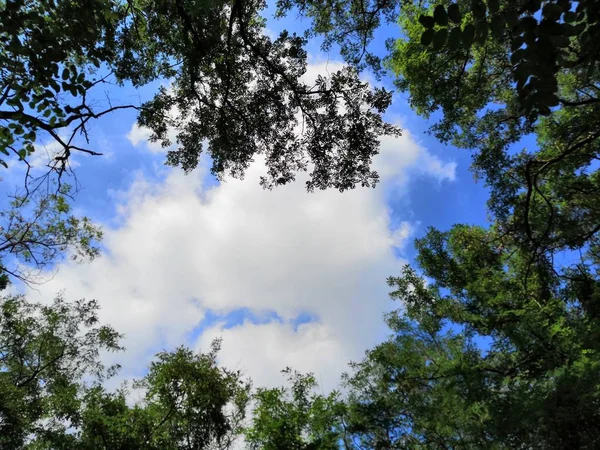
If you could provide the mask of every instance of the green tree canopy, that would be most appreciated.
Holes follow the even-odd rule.
[[[346,438],[343,426],[344,405],[336,391],[326,395],[316,394],[317,382],[312,374],[303,375],[288,368],[282,372],[288,377],[288,387],[268,389],[258,388],[253,397],[256,404],[252,412],[251,426],[245,432],[246,441],[251,449],[272,450],[286,449],[293,450],[337,450]]]
[[[350,409],[358,439],[369,448],[596,448],[600,434],[598,426],[597,291],[598,279],[598,154],[600,133],[599,26],[600,5],[594,1],[441,1],[425,2],[342,0],[322,4],[311,1],[280,1],[282,13],[293,8],[313,20],[312,34],[325,34],[325,45],[339,44],[346,59],[357,67],[390,68],[416,112],[435,121],[431,131],[440,141],[473,151],[474,170],[490,187],[490,229],[458,225],[447,232],[431,231],[417,243],[418,263],[425,278],[410,269],[390,283],[398,288],[394,295],[407,305],[387,319],[394,336],[371,352],[347,379],[353,395]],[[390,53],[383,65],[369,50],[369,42],[383,21],[399,22],[401,37],[390,43]],[[528,138],[534,148],[521,149]]]
[[[45,305],[28,302],[23,296],[5,296],[0,299],[0,447],[4,449],[21,449],[34,436],[46,439],[64,435],[66,424],[76,422],[79,416],[81,396],[84,386],[84,378],[99,379],[112,375],[116,367],[106,368],[100,363],[99,352],[119,350],[119,335],[109,326],[99,326],[97,316],[98,304],[93,301],[66,302],[60,295],[52,304]]]
[[[120,449],[175,450],[228,449],[240,435],[250,395],[250,383],[242,379],[240,372],[229,371],[218,366],[216,362],[219,344],[216,340],[208,354],[197,354],[183,347],[156,355],[145,377],[134,382],[134,386],[144,397],[131,406],[127,399],[128,391],[125,387],[115,393],[108,392],[98,385],[86,393],[73,449]]]
[[[334,0],[321,7],[321,2],[282,0],[278,4],[282,15],[293,8],[313,20],[312,35],[325,35],[325,48],[337,43],[348,62],[357,67],[371,66],[380,71],[384,65],[395,74],[398,89],[408,94],[409,102],[416,112],[436,121],[430,131],[439,139],[473,151],[475,173],[484,178],[491,191],[490,210],[506,234],[529,247],[534,256],[593,245],[600,227],[596,208],[598,188],[597,164],[600,133],[599,107],[600,7],[596,1],[553,0],[465,1]],[[376,30],[384,21],[400,23],[399,39],[389,41],[390,52],[383,65],[368,47]],[[527,136],[535,136],[538,145],[530,149],[519,149],[520,141]]]
[[[600,327],[597,317],[598,283],[595,273],[565,270],[565,279],[544,264],[532,264],[528,252],[518,248],[500,246],[497,231],[458,225],[448,232],[430,231],[425,238],[417,241],[418,261],[429,282],[407,266],[401,277],[390,278],[389,284],[394,287],[393,297],[404,302],[404,306],[386,319],[393,333],[390,339],[368,353],[365,361],[356,365],[348,380],[351,390],[355,425],[373,449],[382,441],[385,448],[468,448],[596,448],[600,440],[600,364],[598,342]]]
[[[60,296],[51,304],[30,303],[24,296],[5,296],[0,299],[0,449],[104,449],[108,450],[145,449],[151,450],[174,449],[228,449],[241,432],[250,396],[250,383],[237,371],[229,371],[216,364],[219,342],[215,341],[210,352],[201,355],[183,347],[157,354],[144,377],[132,383],[141,400],[134,401],[126,384],[116,391],[107,391],[102,382],[116,373],[118,366],[105,367],[101,361],[101,352],[123,350],[119,343],[121,336],[112,328],[98,324],[98,303],[93,301],[67,302]]]

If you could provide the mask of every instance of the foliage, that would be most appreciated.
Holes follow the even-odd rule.
[[[151,364],[147,375],[135,383],[136,390],[144,393],[143,399],[132,406],[128,405],[127,398],[128,391],[124,388],[115,393],[110,393],[99,387],[89,390],[84,400],[85,405],[78,428],[76,448],[89,449],[229,449],[233,441],[241,432],[241,425],[246,413],[250,385],[241,379],[240,373],[226,370],[217,366],[216,360],[219,344],[215,342],[209,354],[195,354],[188,349],[179,348],[171,352],[160,352]]]
[[[7,296],[0,299],[0,447],[4,449],[145,449],[228,449],[240,434],[250,395],[250,384],[242,379],[239,372],[226,370],[217,365],[218,340],[208,354],[196,354],[188,349],[182,348],[157,354],[145,376],[132,385],[143,399],[132,405],[130,391],[125,384],[115,392],[108,392],[101,382],[114,374],[118,366],[106,368],[100,361],[100,352],[122,350],[118,343],[121,336],[110,327],[98,325],[98,305],[95,301],[68,303],[60,296],[49,305],[31,303],[21,296]]]
[[[9,209],[0,212],[0,258],[0,290],[5,288],[9,280],[9,275],[28,283],[35,283],[39,278],[35,272],[44,270],[60,261],[68,253],[73,260],[91,260],[100,253],[96,245],[102,236],[102,231],[86,217],[79,218],[71,214],[70,198],[71,188],[67,185],[63,185],[55,191],[48,192],[43,189],[36,189],[28,193],[13,195]]]
[[[282,372],[288,376],[289,388],[275,388],[271,389],[259,388],[253,397],[256,403],[253,413],[252,424],[245,434],[247,443],[251,449],[276,450],[282,449],[297,450],[308,450],[312,449],[333,450],[340,448],[340,442],[346,438],[343,432],[343,417],[344,407],[337,392],[333,392],[327,396],[315,394],[317,384],[315,378],[311,374],[305,375],[295,372],[288,368]]]
[[[324,9],[314,1],[279,2],[282,13],[296,7],[300,14],[313,19],[312,34],[325,34],[325,45],[339,44],[348,61],[360,67],[379,64],[366,47],[383,20],[399,21],[403,36],[392,45],[386,64],[397,74],[396,87],[408,93],[411,106],[420,114],[437,121],[430,131],[441,141],[473,150],[474,170],[490,187],[490,230],[459,225],[444,233],[434,230],[417,243],[418,259],[426,280],[410,269],[390,282],[398,288],[394,295],[407,305],[387,320],[395,335],[369,353],[347,380],[353,394],[350,407],[353,430],[366,448],[594,448],[598,446],[598,297],[598,177],[599,120],[599,3],[592,1],[446,1],[420,2],[341,0],[329,2]],[[535,135],[537,146],[519,151],[518,146]]]
[[[62,175],[72,151],[97,152],[79,145],[75,138],[79,132],[87,138],[89,122],[117,109],[132,108],[139,110],[139,124],[152,129],[152,139],[169,146],[168,129],[176,129],[177,149],[168,153],[167,162],[188,171],[196,167],[205,141],[213,163],[213,172],[220,176],[228,173],[241,177],[256,154],[265,155],[268,172],[262,183],[266,186],[289,183],[299,171],[312,170],[308,189],[332,187],[343,190],[359,185],[370,186],[377,182],[377,175],[369,166],[379,147],[378,137],[383,134],[397,134],[398,130],[382,120],[381,115],[391,102],[391,93],[361,83],[355,70],[348,68],[317,79],[312,86],[303,81],[307,66],[305,39],[284,31],[274,40],[265,34],[264,21],[259,14],[267,6],[263,0],[90,0],[79,2],[60,0],[18,0],[5,3],[0,31],[0,119],[2,138],[0,149],[7,157],[13,152],[22,160],[30,155],[39,132],[49,134],[61,148],[52,167]],[[170,80],[171,86],[160,88],[153,99],[141,105],[113,103],[110,99],[99,107],[93,108],[94,88],[108,81],[111,73],[118,83],[131,83],[135,88],[159,80]],[[69,139],[61,139],[61,132],[67,132]]]
[[[566,268],[563,279],[551,267],[531,263],[529,255],[517,247],[499,247],[497,231],[458,225],[445,233],[433,230],[417,243],[420,265],[431,284],[407,266],[401,277],[389,279],[389,283],[396,288],[392,296],[404,302],[405,307],[387,317],[387,321],[393,333],[389,340],[373,349],[347,379],[352,391],[352,422],[370,448],[407,448],[597,448],[600,438],[600,350],[598,343],[600,324],[597,319],[597,275],[582,268],[579,273]]]
[[[0,299],[0,447],[4,449],[23,448],[24,443],[33,435],[49,437],[64,434],[65,424],[78,419],[84,377],[99,379],[113,374],[115,367],[106,369],[99,361],[99,352],[119,350],[119,336],[111,327],[97,325],[98,303],[82,301],[68,303],[60,296],[50,305],[30,303],[22,296],[5,296]]]
[[[506,237],[528,248],[533,259],[547,259],[561,252],[596,245],[599,219],[595,206],[599,192],[597,166],[600,131],[599,117],[598,26],[598,3],[561,1],[552,2],[474,2],[478,9],[470,12],[466,3],[459,2],[453,9],[457,23],[444,17],[450,10],[438,5],[430,17],[422,7],[406,6],[401,23],[408,39],[398,42],[389,64],[399,74],[398,87],[409,92],[411,104],[418,112],[427,116],[441,109],[441,118],[431,131],[443,141],[475,150],[474,168],[491,188],[490,209]],[[424,47],[423,26],[417,23],[417,18],[434,32],[448,34],[448,42]],[[534,133],[537,138],[537,149],[516,152],[520,139]],[[474,40],[463,39],[467,29],[475,32]]]
[[[53,0],[43,1],[23,0],[0,1],[3,19],[0,23],[0,151],[3,155],[0,160],[0,164],[7,166],[8,157],[14,156],[24,161],[35,149],[34,145],[43,133],[47,134],[60,145],[61,151],[56,157],[55,168],[61,172],[65,169],[72,151],[96,152],[79,147],[74,140],[79,132],[87,136],[88,122],[120,107],[108,107],[102,111],[94,110],[89,94],[90,89],[106,80],[101,77],[95,79],[91,77],[102,64],[113,61],[118,50],[117,29],[119,22],[125,19],[127,12],[127,3],[95,0],[76,2]],[[64,140],[62,130],[69,131],[69,137]]]
[[[338,44],[347,61],[360,68],[369,65],[380,69],[378,59],[369,52],[368,45],[382,21],[399,21],[403,37],[391,45],[387,65],[397,74],[397,88],[408,93],[411,106],[420,114],[439,119],[430,131],[442,141],[474,150],[474,170],[491,188],[490,209],[505,231],[524,245],[537,257],[545,252],[579,248],[595,241],[599,220],[595,207],[599,190],[596,166],[600,136],[599,105],[600,12],[598,2],[561,0],[549,1],[521,0],[503,1],[413,2],[393,0],[335,0],[322,9],[320,2],[309,0],[279,2],[281,15],[295,7],[299,14],[313,19],[312,33],[325,35],[325,46]],[[536,149],[517,152],[516,143],[534,133],[538,140]]]

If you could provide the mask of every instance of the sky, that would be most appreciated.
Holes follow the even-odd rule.
[[[387,337],[382,314],[400,306],[389,299],[386,277],[398,275],[403,265],[414,262],[413,238],[422,236],[429,226],[446,229],[456,222],[485,225],[486,188],[472,179],[469,152],[442,145],[426,133],[430,123],[412,113],[404,95],[396,94],[386,119],[403,127],[402,138],[382,138],[380,155],[373,160],[382,180],[375,189],[359,188],[342,194],[334,190],[306,193],[303,175],[293,184],[266,191],[258,185],[265,166],[258,157],[243,180],[228,179],[219,184],[210,174],[206,157],[195,171],[185,176],[180,169],[164,167],[165,149],[148,141],[149,131],[136,126],[134,112],[122,110],[97,122],[92,129],[92,146],[105,154],[100,156],[75,155],[75,172],[81,187],[74,205],[77,213],[86,215],[103,227],[102,255],[90,264],[61,263],[47,282],[28,292],[31,300],[49,301],[61,290],[67,299],[97,299],[101,306],[100,319],[123,333],[126,352],[105,356],[107,362],[119,362],[123,368],[116,382],[141,375],[154,353],[184,345],[202,351],[209,350],[212,339],[223,338],[219,362],[230,369],[239,369],[260,386],[277,386],[285,381],[279,371],[287,367],[314,373],[324,393],[337,387],[349,361],[360,359],[366,350]],[[309,78],[341,66],[335,51],[323,55],[316,42],[309,46],[310,61]],[[124,100],[148,97],[157,84],[138,90],[107,87],[109,94]],[[290,21],[267,23],[271,31],[302,26]],[[19,179],[7,175],[4,187]],[[39,156],[53,149],[39,145]],[[396,33],[394,25],[382,32]],[[391,78],[382,81],[390,87]]]

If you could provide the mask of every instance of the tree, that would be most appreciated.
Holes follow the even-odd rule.
[[[216,359],[220,344],[216,341],[208,354],[196,354],[188,349],[179,348],[171,352],[160,352],[151,364],[147,375],[133,385],[144,394],[143,399],[132,406],[127,403],[128,390],[124,388],[115,393],[107,392],[99,385],[86,393],[74,448],[91,449],[184,449],[189,450],[212,449],[228,449],[239,435],[249,399],[250,384],[242,379],[239,372],[229,371],[217,366]]]
[[[377,175],[369,166],[378,149],[378,135],[399,133],[396,128],[384,122],[380,116],[391,102],[391,94],[381,89],[372,89],[359,79],[356,70],[346,68],[307,85],[302,79],[307,67],[305,39],[285,31],[273,40],[264,33],[265,24],[259,13],[267,6],[262,0],[87,0],[82,2],[27,0],[12,0],[0,5],[4,10],[0,30],[0,149],[8,158],[12,154],[25,161],[35,149],[33,145],[42,133],[56,141],[60,149],[50,167],[60,175],[66,170],[71,152],[98,153],[78,141],[79,134],[86,140],[90,122],[118,109],[133,108],[139,111],[139,123],[152,129],[152,138],[168,146],[167,129],[176,128],[178,148],[168,153],[167,162],[188,171],[196,166],[205,141],[216,175],[242,176],[255,155],[265,154],[268,170],[262,184],[269,186],[291,182],[298,171],[311,170],[308,189],[332,187],[343,190],[359,185],[370,186],[377,182]],[[171,80],[170,88],[160,88],[153,99],[142,104],[125,104],[110,100],[102,101],[93,91],[111,79],[137,87],[159,80]]]
[[[283,449],[296,450],[337,450],[346,438],[343,431],[343,423],[344,405],[337,392],[333,392],[326,396],[314,393],[317,386],[315,378],[311,374],[303,375],[288,368],[282,372],[288,376],[289,388],[276,388],[270,389],[258,388],[253,397],[256,405],[253,411],[251,425],[246,431],[245,436],[250,448],[254,449],[273,450]]]
[[[535,255],[549,249],[579,248],[596,237],[599,219],[595,210],[598,177],[595,165],[600,137],[599,108],[600,7],[597,2],[564,0],[458,1],[408,2],[396,0],[331,0],[323,8],[321,2],[309,0],[282,0],[278,3],[281,15],[295,7],[299,14],[312,19],[311,35],[324,35],[325,48],[337,43],[347,61],[359,69],[369,65],[380,74],[383,66],[395,72],[397,88],[408,93],[411,106],[420,114],[438,120],[430,131],[441,141],[474,150],[474,170],[491,188],[490,209],[507,232],[529,246]],[[389,41],[390,53],[384,64],[369,50],[369,44],[382,21],[399,22],[403,38]],[[515,147],[521,139],[533,134],[538,138],[537,148],[518,152]],[[532,227],[540,214],[548,222],[538,229]]]
[[[86,217],[79,218],[71,214],[70,199],[71,187],[63,184],[58,189],[50,188],[50,191],[40,186],[28,192],[13,195],[8,210],[0,211],[0,290],[5,289],[11,277],[27,283],[36,283],[43,279],[39,273],[50,268],[68,254],[72,260],[90,261],[100,253],[97,244],[102,237],[102,231]]]
[[[24,448],[25,444],[34,436],[50,439],[64,434],[66,424],[77,422],[84,378],[101,379],[114,373],[115,367],[105,368],[99,360],[100,351],[119,351],[119,335],[110,327],[97,325],[97,303],[93,301],[68,303],[59,295],[51,305],[30,303],[23,296],[5,296],[0,299],[0,447],[8,449]]]
[[[388,283],[396,289],[391,295],[406,305],[386,319],[393,333],[389,340],[373,349],[346,379],[351,389],[352,426],[369,448],[405,448],[410,445],[419,448],[596,448],[600,440],[600,362],[597,336],[600,331],[597,310],[598,281],[591,272],[572,272],[567,280],[545,265],[531,264],[528,252],[517,247],[499,247],[497,231],[459,225],[444,233],[433,230],[417,243],[419,263],[430,283],[407,266],[401,277],[391,278]]]
[[[215,341],[209,354],[197,354],[186,348],[158,353],[143,378],[134,382],[137,392],[143,393],[143,399],[133,405],[126,385],[113,392],[106,390],[102,381],[116,373],[118,366],[105,367],[100,360],[101,352],[123,350],[119,345],[120,335],[110,327],[98,325],[98,304],[94,301],[67,302],[59,295],[52,304],[47,305],[28,302],[23,296],[5,296],[0,299],[0,448],[5,449],[139,449],[228,449],[241,433],[250,394],[250,383],[242,379],[240,372],[227,370],[218,366],[216,360],[220,342]]]
[[[460,225],[445,233],[434,230],[417,243],[418,260],[426,280],[410,269],[390,282],[399,288],[394,295],[407,305],[388,319],[395,336],[371,352],[348,381],[354,387],[353,420],[367,448],[433,447],[448,448],[595,448],[598,444],[598,362],[596,357],[598,260],[598,154],[600,133],[599,112],[599,2],[587,1],[496,1],[418,2],[342,0],[329,2],[324,9],[314,1],[280,1],[282,13],[296,7],[301,15],[313,18],[312,34],[325,34],[325,45],[339,44],[348,61],[359,67],[382,67],[379,60],[369,53],[368,43],[383,20],[398,21],[404,37],[391,43],[384,66],[395,71],[397,88],[408,93],[411,105],[418,113],[437,120],[431,131],[439,140],[473,150],[475,173],[485,180],[490,189],[491,228],[487,230]],[[534,149],[519,151],[518,145],[532,134],[538,139]]]
[[[474,169],[491,187],[490,210],[506,234],[529,248],[533,258],[546,258],[562,251],[595,245],[599,219],[595,206],[598,189],[597,159],[600,134],[599,110],[598,34],[598,2],[560,2],[474,2],[471,13],[463,2],[449,7],[438,5],[428,17],[426,10],[411,6],[405,8],[401,26],[410,39],[398,43],[389,63],[398,75],[398,87],[409,92],[411,105],[425,116],[441,109],[442,117],[431,131],[443,141],[475,150]],[[537,149],[516,152],[518,141],[529,133],[537,136]],[[416,24],[417,18],[428,28],[424,34],[422,25]],[[425,46],[433,36],[433,44]]]

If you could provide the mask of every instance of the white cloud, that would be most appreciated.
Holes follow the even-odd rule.
[[[168,147],[163,147],[160,141],[156,142],[149,141],[152,132],[149,128],[140,126],[135,122],[126,136],[130,143],[135,147],[138,147],[143,144],[151,153],[166,153],[170,148],[174,148],[176,144],[177,131],[173,128],[170,128],[167,134],[168,138],[172,145]]]
[[[454,166],[434,158],[406,132],[402,138],[385,138],[373,165],[381,174],[381,185],[376,189],[358,189],[340,194],[334,190],[306,193],[302,175],[296,183],[265,192],[257,183],[265,168],[260,158],[248,170],[244,181],[230,180],[210,189],[203,188],[204,167],[187,177],[177,170],[171,171],[162,184],[152,184],[140,175],[128,191],[116,196],[120,227],[105,229],[106,254],[90,265],[65,264],[53,279],[38,289],[45,299],[65,287],[68,298],[97,298],[102,306],[101,319],[125,334],[126,354],[119,356],[124,376],[140,373],[150,356],[159,349],[184,343],[206,350],[213,337],[223,336],[221,360],[226,366],[242,368],[259,385],[281,384],[280,370],[287,366],[303,371],[313,371],[322,381],[326,390],[333,388],[349,360],[358,358],[385,333],[381,314],[393,306],[388,298],[387,276],[397,274],[402,264],[394,254],[412,234],[412,224],[405,222],[390,230],[390,212],[386,202],[386,188],[406,188],[411,173],[420,172],[438,180],[454,180]],[[199,337],[192,334],[209,311],[224,315],[244,307],[254,312],[275,311],[282,320],[259,324],[246,321],[231,328],[220,322],[207,324]],[[150,135],[134,125],[127,138],[137,146]],[[295,328],[293,321],[302,312],[316,318]]]
[[[382,313],[392,306],[387,297],[386,277],[398,273],[401,263],[394,257],[394,248],[400,247],[410,234],[410,225],[404,222],[397,230],[390,230],[390,212],[385,202],[385,186],[392,180],[396,185],[427,152],[407,137],[384,141],[382,155],[374,161],[378,168],[384,160],[387,170],[382,175],[382,186],[376,189],[359,189],[341,194],[333,190],[307,194],[302,181],[270,191],[263,190],[257,182],[264,169],[259,160],[251,167],[244,181],[230,180],[206,191],[202,187],[203,169],[189,176],[173,171],[162,185],[153,185],[140,176],[121,197],[119,208],[121,227],[105,230],[106,254],[90,265],[65,264],[53,279],[39,288],[43,297],[50,298],[55,291],[65,288],[69,298],[97,298],[102,305],[101,318],[126,335],[127,354],[119,356],[126,376],[139,372],[149,357],[158,349],[184,343],[209,310],[224,314],[243,307],[254,311],[275,310],[284,321],[258,325],[247,322],[226,330],[221,323],[212,324],[193,344],[205,349],[212,338],[221,334],[224,339],[221,357],[224,364],[240,366],[260,384],[280,384],[279,370],[288,365],[303,371],[313,371],[322,378],[326,388],[332,388],[348,360],[359,358],[363,350],[377,341],[385,331],[382,325]],[[308,313],[318,319],[295,329],[291,320],[301,313]],[[432,171],[435,178],[447,177],[445,171]],[[402,155],[392,157],[389,151]]]

